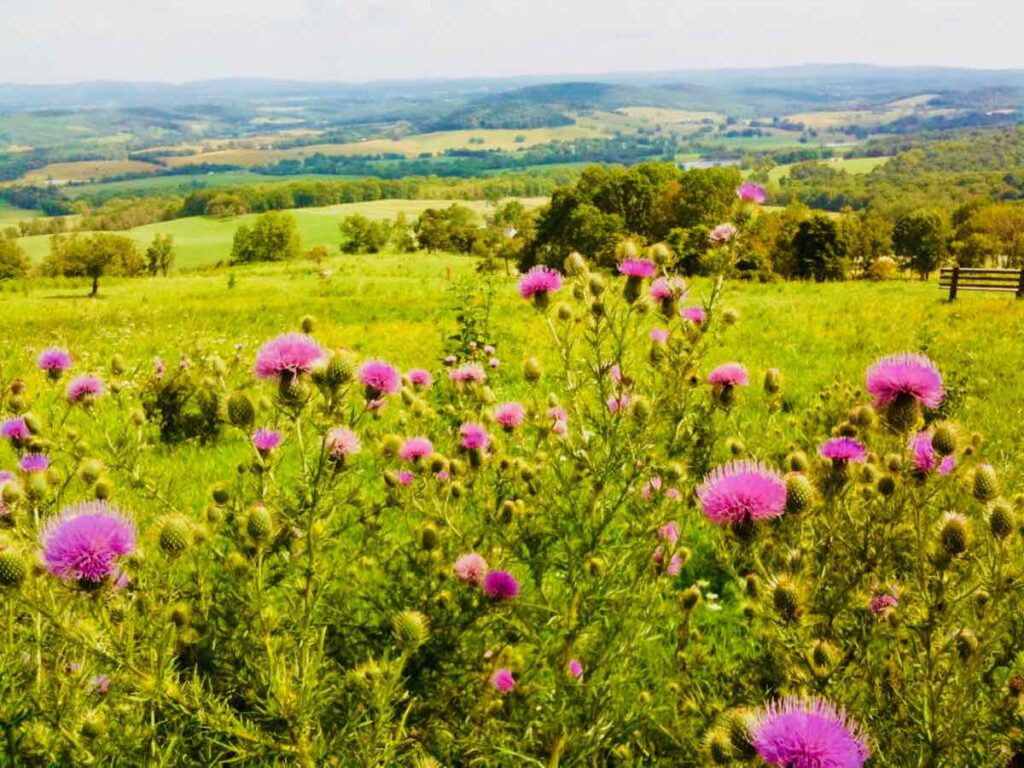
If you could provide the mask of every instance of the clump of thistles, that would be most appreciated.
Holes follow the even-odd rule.
[[[788,768],[861,768],[870,755],[866,735],[859,725],[849,720],[844,712],[828,702],[816,699],[811,700],[790,697],[767,705],[756,714],[749,732],[751,744],[766,764]]]
[[[133,553],[136,545],[135,525],[115,508],[101,501],[76,505],[68,508],[46,525],[41,534],[42,558],[53,575],[64,580],[98,584],[109,577],[119,581],[121,575],[117,560]]]
[[[744,460],[731,462],[714,470],[706,476],[697,493],[703,513],[713,524],[745,527],[757,521],[781,515],[785,509],[787,493],[785,483],[780,473],[760,463]]]
[[[534,266],[519,281],[518,288],[520,295],[525,299],[532,299],[537,308],[543,308],[548,305],[551,293],[558,291],[562,285],[562,277],[559,272],[544,266]]]
[[[258,378],[266,380],[292,380],[301,374],[308,373],[326,360],[325,352],[314,339],[307,335],[295,332],[282,335],[264,344],[258,352],[253,372]]]
[[[460,366],[450,371],[449,376],[450,380],[460,383],[483,383],[486,379],[486,373],[484,369],[481,365],[473,363],[469,363]]]

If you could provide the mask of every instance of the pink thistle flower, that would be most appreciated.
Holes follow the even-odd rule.
[[[16,444],[31,439],[31,433],[24,418],[20,417],[16,417],[0,423],[0,436],[8,438]]]
[[[783,768],[861,768],[870,755],[866,735],[859,725],[849,720],[844,712],[828,702],[788,697],[768,705],[759,711],[750,730],[751,743],[766,764]]]
[[[701,306],[691,306],[683,308],[681,314],[683,318],[699,326],[704,324],[706,320],[706,312]]]
[[[639,279],[646,279],[654,277],[657,271],[657,267],[652,261],[645,259],[638,259],[626,258],[618,266],[619,273],[630,278]]]
[[[875,397],[875,408],[888,405],[901,398],[912,398],[928,408],[937,408],[945,397],[941,375],[932,361],[923,355],[907,353],[903,353],[880,359],[868,369],[866,377],[867,391]]]
[[[750,182],[742,183],[737,191],[737,195],[740,200],[746,202],[753,202],[761,205],[766,199],[766,192],[765,188],[757,184]]]
[[[473,552],[460,556],[454,564],[454,571],[458,579],[467,584],[471,583],[482,584],[487,573],[487,564],[484,558],[475,552]]]
[[[44,371],[52,378],[56,379],[63,373],[70,369],[72,362],[71,354],[66,350],[62,348],[53,347],[43,350],[40,354],[37,361],[39,369]]]
[[[522,404],[515,402],[507,402],[498,406],[495,412],[495,421],[507,431],[512,431],[523,423],[525,416],[525,410]]]
[[[685,281],[677,277],[666,278],[662,277],[653,281],[650,288],[650,296],[657,301],[676,300],[684,298],[688,291]]]
[[[678,541],[680,533],[678,525],[675,521],[671,521],[659,527],[657,534],[659,538],[671,545],[674,546]]]
[[[98,583],[110,576],[116,577],[120,575],[117,565],[118,558],[130,555],[135,551],[136,536],[134,524],[116,509],[101,500],[68,507],[56,518],[50,521],[41,532],[41,543],[44,561],[52,574],[60,579]]]
[[[496,351],[496,347],[492,344],[488,344],[483,347],[484,354],[489,356],[494,355]]]
[[[898,599],[894,594],[885,593],[881,594],[876,594],[872,596],[869,602],[868,607],[870,611],[880,617],[884,617],[893,611],[900,604]]]
[[[471,422],[466,422],[460,428],[460,432],[461,444],[464,449],[471,450],[482,450],[487,448],[490,442],[490,438],[485,429],[477,423]]]
[[[578,680],[582,679],[584,671],[582,663],[578,659],[574,658],[569,660],[568,669],[569,674],[574,678]]]
[[[748,386],[749,380],[747,369],[742,365],[738,363],[726,363],[715,368],[709,375],[707,379],[708,383],[713,386],[720,387],[728,386],[732,387],[739,386]]]
[[[449,355],[444,358],[444,365],[449,366],[454,365],[458,360],[457,356],[453,355]]]
[[[610,412],[617,413],[621,410],[625,410],[629,406],[631,399],[629,395],[624,393],[618,397],[612,396],[607,401],[607,406]]]
[[[107,695],[110,685],[110,680],[108,676],[104,674],[100,674],[91,678],[88,685],[90,693],[102,697]]]
[[[495,671],[491,677],[490,681],[493,688],[500,693],[508,693],[514,690],[516,682],[512,672],[506,668],[502,668]]]
[[[410,462],[417,461],[429,455],[433,452],[433,447],[432,443],[428,438],[420,436],[411,438],[405,441],[401,447],[399,452],[399,456],[403,461]]]
[[[398,392],[400,385],[400,375],[396,369],[383,361],[373,360],[364,364],[359,370],[359,378],[366,390],[367,400],[374,400],[386,395],[390,395]]]
[[[484,579],[482,585],[482,589],[488,597],[501,601],[510,600],[518,595],[520,588],[518,583],[514,576],[506,571],[500,570],[488,571]]]
[[[865,446],[857,440],[849,437],[835,437],[824,442],[819,448],[819,454],[824,458],[837,462],[864,462],[868,456]]]
[[[260,428],[253,433],[251,440],[253,445],[261,455],[266,456],[281,445],[283,438],[282,434],[276,430],[264,428]]]
[[[264,344],[258,352],[253,372],[258,378],[267,380],[286,378],[293,378],[303,373],[307,373],[326,359],[326,353],[313,338],[307,335],[295,332],[282,335]]]
[[[165,365],[160,357],[154,357],[154,375],[157,380],[161,380],[164,375],[166,370]]]
[[[941,461],[939,467],[939,472],[941,476],[946,476],[952,473],[957,468],[957,459],[953,456],[946,456]]]
[[[489,366],[492,368],[498,368],[500,364],[500,360],[496,357],[492,357],[488,362]]]
[[[359,453],[361,449],[361,440],[357,433],[347,427],[342,426],[331,429],[325,438],[325,447],[330,457],[336,461],[341,461],[348,457]]]
[[[664,344],[668,339],[671,333],[666,329],[656,328],[652,328],[650,332],[650,337],[653,342],[659,344]]]
[[[731,241],[736,235],[738,231],[736,226],[730,223],[724,223],[715,227],[711,232],[708,239],[713,243],[725,243]]]
[[[449,374],[449,378],[453,381],[463,383],[468,382],[483,383],[486,379],[486,373],[481,365],[473,363],[468,363],[453,369]]]
[[[418,389],[428,389],[432,384],[433,380],[429,371],[417,368],[409,371],[407,375],[411,384]]]
[[[673,553],[668,565],[664,570],[665,575],[671,576],[675,576],[680,573],[682,566],[682,562],[679,553]],[[661,569],[664,561],[664,552],[662,546],[658,546],[655,550],[652,556],[652,561],[659,570]]]
[[[412,484],[416,476],[411,472],[403,470],[396,473],[399,484],[403,486],[407,486]]]
[[[780,516],[784,510],[786,501],[785,482],[779,473],[764,464],[743,460],[732,462],[717,468],[707,475],[696,492],[704,513],[709,520],[719,525],[738,524]]]
[[[46,455],[39,453],[30,453],[23,456],[19,462],[19,469],[27,474],[44,472],[49,468],[50,462]]]
[[[69,383],[66,394],[68,402],[74,404],[83,403],[87,403],[103,394],[105,390],[103,383],[98,377],[90,375],[84,375],[74,379]]]
[[[546,306],[550,294],[559,291],[562,285],[562,277],[559,272],[544,266],[538,265],[530,269],[519,281],[518,288],[521,297],[525,299],[532,299],[538,307]]]
[[[912,454],[912,462],[914,470],[920,474],[928,474],[937,468],[939,462],[932,446],[932,434],[927,431],[922,431],[910,437],[908,446]]]

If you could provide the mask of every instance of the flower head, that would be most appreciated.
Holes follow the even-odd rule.
[[[618,272],[630,278],[639,279],[646,279],[654,277],[657,271],[656,265],[650,260],[644,259],[626,258],[618,266]]]
[[[844,712],[828,702],[790,697],[768,705],[758,712],[750,731],[751,742],[759,755],[767,764],[787,768],[861,768],[870,755],[866,736],[858,725],[848,720]]]
[[[922,355],[909,353],[903,353],[880,359],[868,369],[866,377],[867,391],[875,397],[875,407],[889,405],[902,396],[912,398],[923,405],[932,408],[937,408],[945,397],[941,375],[930,359]]]
[[[651,341],[657,344],[663,344],[668,340],[670,333],[667,329],[657,328],[652,328],[650,332]]]
[[[738,231],[736,226],[730,223],[724,223],[715,227],[710,233],[709,238],[712,243],[725,243],[730,241],[734,238]]]
[[[257,354],[254,372],[257,377],[263,379],[279,379],[283,377],[291,378],[308,372],[327,358],[325,352],[311,336],[295,332],[282,335],[264,344]]]
[[[737,191],[737,195],[741,201],[748,202],[753,202],[759,204],[763,203],[766,198],[766,190],[760,185],[750,182],[742,183]]]
[[[683,308],[681,314],[683,318],[697,325],[703,325],[706,320],[706,312],[701,306],[691,306]]]
[[[525,416],[525,410],[522,404],[515,402],[507,402],[498,406],[495,412],[495,421],[507,431],[511,431],[523,423]]]
[[[508,600],[517,596],[520,588],[518,583],[514,576],[506,571],[500,570],[488,571],[484,579],[482,585],[483,591],[487,596],[497,600]]]
[[[90,375],[83,375],[74,379],[69,383],[66,394],[68,401],[73,404],[85,402],[91,399],[97,398],[103,394],[105,390],[103,383],[98,377]]]
[[[819,454],[824,458],[837,462],[862,462],[866,460],[867,454],[865,446],[856,439],[849,437],[835,437],[824,442],[819,448]]]
[[[582,663],[578,659],[574,658],[569,660],[568,671],[570,675],[578,680],[582,678],[584,671]]]
[[[888,593],[874,594],[869,601],[868,607],[871,612],[879,616],[885,616],[892,612],[899,604],[899,600],[894,594]]]
[[[19,468],[26,473],[33,473],[44,472],[49,468],[50,462],[46,455],[39,453],[30,453],[23,456],[19,462]]]
[[[5,437],[10,439],[14,442],[21,442],[31,438],[31,433],[24,418],[22,417],[16,417],[0,423],[0,437]]]
[[[525,299],[535,299],[539,295],[546,296],[551,293],[558,291],[562,285],[562,276],[558,271],[539,265],[530,269],[520,280],[518,286],[520,295]]]
[[[413,473],[406,470],[401,470],[396,473],[396,477],[399,484],[403,486],[411,485],[415,481],[415,476]]]
[[[716,524],[740,524],[781,515],[784,510],[786,501],[786,489],[784,480],[778,472],[762,464],[744,460],[731,462],[712,471],[696,491],[705,515]]]
[[[433,446],[431,442],[428,438],[420,436],[411,438],[404,442],[399,451],[399,457],[404,461],[409,462],[416,461],[430,455],[433,451]]]
[[[361,449],[361,442],[358,434],[349,428],[342,426],[330,430],[325,439],[325,447],[331,458],[338,460],[359,453]]]
[[[90,678],[88,686],[90,692],[100,697],[104,696],[108,693],[110,685],[110,680],[108,676],[104,674],[100,674]]]
[[[482,450],[487,448],[490,442],[490,438],[485,429],[481,426],[473,422],[466,422],[460,428],[460,435],[462,447],[468,450]]]
[[[359,379],[365,388],[370,399],[392,394],[398,392],[400,385],[400,375],[396,369],[383,361],[374,360],[366,363],[359,369]]]
[[[254,432],[251,439],[254,447],[262,454],[267,454],[279,447],[283,441],[283,436],[279,431],[265,428],[260,428]]]
[[[71,366],[72,361],[70,353],[66,350],[61,348],[53,347],[43,350],[40,354],[37,361],[40,370],[47,372],[52,378],[68,370]]]
[[[407,375],[411,384],[418,389],[426,389],[430,387],[433,380],[430,372],[424,369],[416,368],[409,371]]]
[[[458,579],[465,583],[471,583],[482,584],[487,572],[487,564],[484,558],[475,552],[473,552],[460,556],[454,564],[454,571]]]
[[[500,693],[509,693],[515,688],[516,682],[512,672],[506,668],[502,668],[495,671],[491,677],[490,681],[493,688]]]
[[[134,524],[116,509],[102,501],[83,503],[67,508],[41,531],[41,541],[44,561],[52,574],[62,579],[97,583],[109,576],[117,578],[120,574],[117,564],[118,558],[129,555],[135,550],[136,536]]]
[[[666,278],[662,277],[653,281],[650,288],[650,296],[657,301],[662,301],[672,299],[682,299],[687,295],[688,289],[685,281],[677,277]]]
[[[749,380],[747,369],[742,365],[738,363],[728,363],[716,367],[709,375],[707,379],[708,383],[714,386],[748,386]]]
[[[459,382],[473,382],[480,383],[486,380],[486,373],[481,365],[473,363],[469,363],[458,367],[450,371],[449,377],[452,381]]]

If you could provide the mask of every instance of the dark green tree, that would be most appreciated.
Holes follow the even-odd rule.
[[[30,269],[30,264],[24,252],[13,238],[0,237],[0,281],[20,278],[26,276]]]
[[[818,281],[845,279],[847,270],[845,248],[836,222],[826,214],[816,213],[799,224],[793,242],[796,272],[796,277]]]
[[[175,254],[172,235],[157,233],[146,252],[146,266],[151,277],[160,274],[167,276],[174,262]]]
[[[295,218],[291,214],[272,211],[259,216],[253,226],[241,225],[235,233],[231,258],[232,263],[248,263],[292,260],[301,254],[301,240]]]
[[[893,230],[893,244],[896,255],[900,257],[906,267],[913,270],[923,279],[927,279],[928,275],[937,268],[948,253],[948,225],[942,213],[934,209],[921,209],[901,216],[896,220]]]

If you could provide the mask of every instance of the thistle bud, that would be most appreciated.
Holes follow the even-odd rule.
[[[313,333],[316,323],[315,318],[312,316],[307,314],[300,319],[300,328],[303,333],[308,335]]]
[[[879,477],[876,482],[876,490],[883,496],[890,496],[896,491],[896,485],[895,478],[889,474],[884,474]]]
[[[937,426],[933,433],[931,443],[932,447],[936,454],[943,457],[953,455],[957,449],[958,437],[955,429],[950,423],[944,423]]]
[[[757,598],[760,590],[759,580],[757,575],[754,573],[748,573],[744,580],[744,590],[746,595],[752,599]]]
[[[28,566],[24,558],[16,552],[11,550],[4,550],[0,552],[0,587],[16,587],[21,584],[28,572]]]
[[[230,499],[230,492],[226,485],[222,483],[216,483],[211,489],[211,498],[213,499],[214,503],[220,506],[227,504]]]
[[[804,473],[808,471],[809,467],[809,461],[807,455],[802,451],[792,451],[786,458],[786,464],[791,472],[798,473]]]
[[[948,513],[945,518],[939,533],[939,540],[943,550],[950,556],[955,557],[966,551],[968,544],[968,533],[967,520],[961,515],[954,513]]]
[[[392,622],[393,635],[400,650],[408,652],[414,651],[423,645],[429,640],[430,634],[429,622],[426,616],[417,611],[407,610],[396,615]]]
[[[973,492],[974,496],[978,501],[983,503],[991,501],[998,496],[998,480],[994,469],[991,465],[985,464],[981,464],[975,470],[973,480]]]
[[[190,546],[192,538],[191,523],[181,515],[174,515],[166,519],[161,526],[159,534],[159,546],[164,553],[173,558],[181,554]]]
[[[651,405],[649,400],[643,396],[638,395],[633,398],[631,405],[631,412],[633,417],[637,422],[642,423],[646,422],[651,413]]]
[[[603,279],[598,275],[591,275],[588,286],[591,294],[596,298],[601,296],[605,289],[605,284]]]
[[[587,266],[586,261],[580,253],[573,251],[566,258],[563,263],[563,267],[567,275],[574,276],[578,276],[586,274],[587,270]]]
[[[22,499],[24,495],[24,490],[21,484],[16,481],[10,481],[2,484],[2,491],[0,495],[4,504],[13,505]]]
[[[727,439],[725,444],[727,449],[733,457],[738,457],[743,456],[746,452],[746,447],[742,439],[736,437],[732,437]]]
[[[766,394],[771,395],[777,394],[781,389],[781,374],[778,368],[768,368],[765,373],[763,387]]]
[[[694,584],[682,592],[679,597],[679,601],[684,610],[691,611],[695,608],[700,601],[701,595],[699,588]]]
[[[565,322],[571,320],[573,316],[572,309],[568,304],[563,302],[558,305],[556,309],[556,314],[559,320]]]
[[[706,747],[711,764],[716,765],[730,765],[733,761],[733,754],[729,737],[725,732],[715,730],[709,733],[706,739]]]
[[[860,405],[851,412],[849,416],[849,420],[861,429],[868,429],[875,425],[876,419],[876,414],[873,408],[869,405]]]
[[[967,628],[963,628],[958,631],[955,640],[955,645],[957,653],[960,659],[965,662],[974,656],[978,648],[978,641],[977,637],[973,631]]]
[[[397,457],[402,445],[401,438],[393,434],[388,434],[381,439],[380,448],[382,455],[387,458],[393,458]]]
[[[788,622],[794,621],[800,615],[800,606],[798,590],[793,582],[787,578],[783,577],[776,581],[772,593],[772,600],[774,608],[781,618]]]
[[[1001,499],[996,499],[990,503],[988,511],[988,522],[990,531],[995,538],[1000,539],[1006,538],[1013,530],[1015,526],[1015,516],[1014,511],[1010,504]]]
[[[899,433],[907,433],[914,429],[920,419],[920,406],[915,398],[902,392],[890,403],[886,406],[885,417],[886,423],[890,430]]]
[[[542,366],[536,357],[530,357],[524,362],[523,369],[524,378],[531,383],[535,383],[539,381],[543,374]]]
[[[740,315],[739,311],[734,308],[726,308],[723,312],[721,318],[724,325],[729,326],[735,325],[739,321]]]
[[[419,547],[425,551],[431,551],[437,548],[439,544],[439,532],[435,524],[429,521],[424,521],[417,527],[416,531]]]
[[[110,367],[111,371],[116,377],[124,374],[126,370],[126,364],[122,355],[118,353],[113,356],[110,362]]]
[[[786,495],[786,508],[787,512],[798,514],[804,511],[810,506],[813,490],[809,479],[803,473],[790,473],[785,477]]]
[[[270,511],[260,503],[250,508],[246,524],[246,531],[249,537],[257,543],[265,541],[271,534],[273,523]]]
[[[168,611],[167,615],[168,619],[174,626],[181,627],[190,623],[191,619],[191,609],[187,603],[183,602],[179,602],[172,605]]]
[[[93,459],[83,463],[80,469],[80,475],[82,479],[86,484],[91,485],[95,483],[101,476],[104,468],[103,464],[99,460]]]
[[[229,422],[235,427],[241,429],[249,429],[254,424],[255,418],[255,410],[252,402],[246,394],[241,392],[236,392],[229,397],[227,403],[227,413]]]
[[[32,435],[39,435],[43,429],[42,423],[38,416],[30,412],[27,412],[22,417],[26,427]]]

